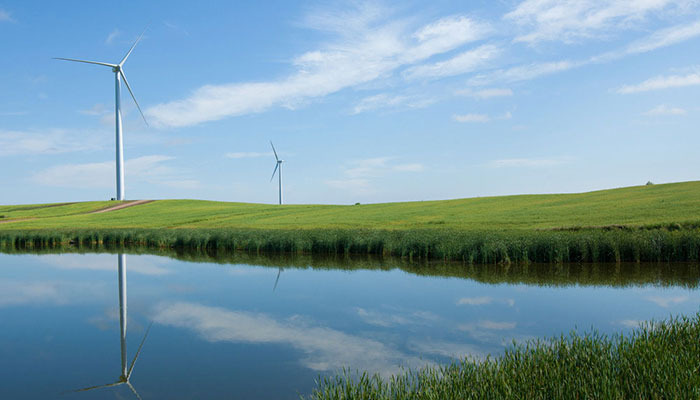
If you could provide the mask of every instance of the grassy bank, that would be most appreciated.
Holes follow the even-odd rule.
[[[222,251],[268,252],[305,254],[365,254],[423,259],[453,260],[471,264],[486,264],[520,262],[560,263],[565,262],[652,262],[700,261],[700,232],[696,230],[635,229],[556,231],[465,231],[445,229],[399,230],[335,229],[300,230],[202,229],[88,229],[84,230],[0,230],[0,247],[23,249],[55,247],[72,243],[77,246],[112,245],[137,245],[158,248]]]
[[[569,336],[511,346],[501,357],[483,360],[464,359],[443,367],[430,367],[417,371],[411,371],[386,379],[379,376],[347,374],[320,379],[310,399],[319,400],[361,399],[365,400],[440,399],[700,399],[700,312],[691,318],[682,317],[645,325],[629,335],[611,337],[595,334],[580,335],[573,333]]]
[[[341,255],[270,253],[235,252],[147,247],[118,245],[104,246],[69,246],[22,249],[11,247],[0,247],[0,253],[11,254],[38,254],[68,253],[81,254],[94,253],[146,255],[156,255],[189,262],[199,262],[221,264],[222,268],[234,269],[242,265],[263,266],[273,268],[296,269],[335,270],[355,271],[360,270],[387,270],[399,269],[408,273],[428,277],[454,278],[467,279],[489,284],[519,284],[560,287],[567,286],[625,287],[649,285],[693,289],[700,287],[700,263],[522,263],[485,266],[458,262],[433,261],[365,255]]]
[[[454,200],[342,206],[308,205],[271,205],[182,200],[163,200],[110,212],[95,214],[90,212],[108,207],[116,202],[98,202],[21,206],[0,206],[0,246],[23,248],[48,247],[71,243],[79,245],[108,244],[234,251],[334,254],[365,254],[426,259],[453,260],[470,263],[550,262],[698,261],[700,257],[700,181],[635,187],[576,194],[511,196]]]

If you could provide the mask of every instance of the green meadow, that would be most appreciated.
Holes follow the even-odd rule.
[[[700,253],[700,182],[678,183],[631,187],[574,194],[523,195],[449,200],[358,205],[271,205],[190,200],[160,200],[123,209],[101,213],[91,213],[120,203],[110,201],[16,206],[0,206],[0,244],[23,247],[52,246],[69,243],[81,245],[123,244],[200,249],[309,253],[359,253],[456,260],[478,263],[526,261],[540,262],[619,261],[697,261]]]

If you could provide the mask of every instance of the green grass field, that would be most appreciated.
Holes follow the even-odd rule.
[[[575,194],[528,195],[417,202],[391,203],[346,206],[330,205],[271,205],[190,200],[162,200],[121,210],[98,214],[86,213],[113,205],[118,202],[88,202],[58,205],[0,206],[0,222],[0,230],[33,229],[191,228],[278,229],[386,229],[393,230],[442,228],[485,231],[550,229],[580,227],[600,227],[614,225],[637,226],[667,225],[673,223],[696,225],[700,223],[700,181],[632,187]]]
[[[269,205],[188,200],[161,200],[124,209],[95,214],[90,212],[119,204],[115,202],[97,202],[20,206],[0,206],[0,246],[7,249],[48,248],[70,244],[82,246],[140,246],[197,250],[334,254],[371,254],[416,258],[453,260],[471,263],[547,262],[699,261],[700,257],[700,182],[679,183],[625,188],[577,194],[512,196],[423,202],[392,203],[346,206],[322,205]]]

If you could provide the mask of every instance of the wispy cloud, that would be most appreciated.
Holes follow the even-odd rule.
[[[373,310],[369,310],[358,307],[355,310],[357,316],[361,318],[365,323],[376,326],[387,327],[399,325],[425,325],[435,322],[439,317],[433,313],[427,312],[401,312],[397,310],[393,312],[382,312]]]
[[[649,110],[644,113],[645,115],[656,116],[681,115],[686,115],[686,110],[681,108],[668,106],[663,104],[655,107]]]
[[[270,157],[274,156],[273,152],[232,152],[226,154],[225,157],[234,159],[247,158],[248,158]]]
[[[512,118],[512,115],[509,111],[503,114],[495,117],[492,117],[486,114],[471,113],[458,115],[453,115],[453,120],[463,123],[484,123],[489,122],[495,120],[507,120]]]
[[[678,296],[668,297],[656,296],[652,296],[647,298],[647,300],[654,303],[663,308],[667,308],[674,304],[680,304],[688,301],[690,297],[686,296]]]
[[[465,297],[458,299],[456,305],[468,305],[472,306],[487,305],[494,303],[504,303],[510,307],[514,306],[515,302],[514,299],[508,298],[495,298],[488,296],[482,296],[478,297]]]
[[[106,45],[107,44],[111,44],[121,33],[119,29],[114,29],[112,32],[111,31],[105,40]]]
[[[700,85],[700,72],[694,72],[686,75],[680,75],[658,76],[647,80],[635,85],[625,85],[616,90],[617,93],[624,94],[630,94],[655,90],[660,90],[664,89]]]
[[[0,22],[14,22],[14,20],[9,12],[3,9],[0,9]]]
[[[102,103],[96,103],[92,108],[85,110],[79,110],[80,113],[85,115],[96,116],[102,116],[107,114],[111,114],[110,110]]]
[[[328,371],[348,367],[361,370],[376,371],[386,375],[399,372],[401,366],[420,367],[429,363],[401,352],[377,340],[349,334],[333,329],[308,323],[305,318],[292,317],[287,319],[276,319],[268,315],[181,302],[161,305],[157,308],[153,319],[161,324],[189,329],[195,332],[205,340],[212,342],[252,343],[265,344],[278,344],[290,346],[305,355],[299,362],[305,367],[317,371]]]
[[[47,186],[78,188],[101,188],[112,187],[115,165],[113,161],[95,163],[57,165],[38,172],[31,179],[36,183]],[[125,169],[126,179],[166,186],[180,188],[196,188],[199,184],[198,180],[187,178],[188,172],[171,167],[166,163],[174,158],[162,155],[151,155],[136,158],[125,161]]]
[[[658,0],[636,1],[622,0],[592,1],[570,0],[525,0],[517,5],[515,9],[504,16],[504,19],[515,23],[527,31],[515,37],[514,41],[532,43],[543,41],[559,41],[570,42],[582,39],[607,35],[611,31],[623,30],[636,27],[642,23],[650,16],[658,17],[663,14],[683,12],[693,4],[694,0]]]
[[[409,79],[426,78],[439,78],[464,74],[485,66],[491,60],[501,54],[501,49],[494,45],[488,44],[461,53],[447,60],[434,63],[421,65],[409,68],[404,72],[404,76]]]
[[[325,96],[347,88],[366,83],[390,74],[400,67],[413,65],[438,54],[442,54],[484,37],[487,31],[483,25],[467,17],[459,16],[445,18],[411,31],[409,21],[389,20],[386,11],[363,3],[352,12],[324,12],[311,15],[305,20],[308,28],[332,32],[337,39],[298,56],[293,61],[295,73],[276,81],[234,83],[222,85],[206,85],[197,89],[187,98],[153,106],[145,112],[154,125],[165,127],[187,126],[228,117],[260,112],[275,106],[294,107],[302,101]]]
[[[424,108],[434,103],[435,99],[424,97],[393,95],[383,93],[372,96],[366,97],[360,100],[355,106],[352,113],[355,114],[382,109],[389,109],[403,107],[410,109]]]
[[[0,130],[0,156],[23,155],[56,154],[83,151],[91,151],[103,148],[103,136],[100,132],[84,131],[73,131],[54,129],[44,131],[6,131]]]
[[[456,91],[455,94],[462,96],[466,96],[481,99],[488,99],[498,97],[507,97],[515,95],[511,89],[503,88],[490,88],[479,90],[474,90],[469,88]]]
[[[371,179],[381,177],[391,173],[416,172],[424,171],[424,166],[419,163],[409,163],[403,164],[393,163],[394,157],[377,157],[375,158],[357,160],[350,162],[343,171],[344,178],[333,180],[326,180],[325,183],[330,186],[338,189],[366,191],[370,189],[370,183]]]
[[[569,162],[569,159],[565,158],[515,158],[513,159],[502,159],[490,161],[487,165],[492,168],[522,168],[524,167],[529,168],[548,167],[560,165]]]
[[[517,66],[505,69],[501,69],[491,72],[474,76],[467,81],[468,86],[479,86],[502,83],[511,83],[530,80],[543,76],[572,69],[580,63],[564,60],[553,62],[540,62]]]

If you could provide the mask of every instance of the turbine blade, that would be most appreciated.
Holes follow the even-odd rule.
[[[99,65],[111,67],[113,68],[118,66],[117,65],[108,63],[100,62],[85,60],[66,58],[59,58],[55,57],[52,59],[79,62]]]
[[[127,381],[126,383],[129,388],[134,394],[138,399],[138,400],[142,400],[142,399],[135,389],[131,384],[131,383]]]
[[[272,141],[270,141],[270,143],[272,147],[276,160],[279,161],[279,159],[273,144],[272,145]]]
[[[281,272],[282,272],[282,268],[279,268],[275,283],[273,288],[273,292],[275,291],[276,287],[277,287]]]
[[[137,108],[142,116],[143,119],[148,127],[148,123],[136,99],[131,88],[125,75],[122,68],[119,71],[129,92],[137,107]]]
[[[153,323],[154,322],[151,322],[148,327],[145,334],[143,339],[138,348],[134,358],[129,368],[127,373],[126,380],[128,381],[135,365],[135,363],[140,353],[148,335],[150,330]]]
[[[118,65],[121,66],[126,62],[127,58],[128,58],[135,47],[141,39],[145,33],[145,32],[148,27],[148,25],[143,31],[136,41],[134,43]]]
[[[64,392],[64,394],[69,393],[79,392],[88,391],[96,389],[117,386],[122,384],[126,382],[122,381],[118,381],[113,383],[94,386],[84,388],[70,391],[66,392]]]
[[[274,170],[273,169],[273,173],[271,177],[270,182],[272,181],[279,166],[279,163],[277,163]]]

